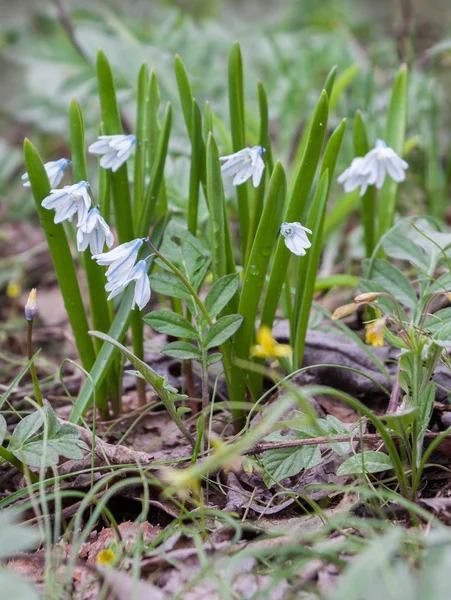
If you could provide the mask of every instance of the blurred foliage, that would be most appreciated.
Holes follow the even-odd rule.
[[[13,27],[2,24],[0,71],[6,81],[0,96],[0,116],[6,147],[18,145],[26,133],[38,143],[43,156],[49,159],[64,155],[70,99],[76,98],[82,106],[85,116],[87,141],[96,138],[99,115],[94,64],[97,50],[100,46],[108,57],[117,78],[118,94],[126,124],[134,122],[134,97],[136,90],[136,75],[143,60],[156,70],[160,81],[162,99],[179,103],[173,66],[174,54],[180,54],[189,71],[194,95],[201,104],[208,99],[221,120],[228,121],[226,78],[227,54],[235,38],[240,38],[244,59],[248,129],[257,131],[257,80],[264,81],[270,108],[270,128],[276,154],[285,164],[291,162],[298,141],[331,65],[338,64],[340,74],[353,64],[359,72],[337,106],[329,124],[332,129],[345,116],[352,122],[357,108],[365,115],[371,141],[382,135],[391,84],[400,60],[400,39],[383,26],[391,14],[398,19],[397,7],[381,2],[380,20],[370,19],[375,9],[371,3],[339,0],[292,0],[276,8],[266,1],[238,3],[233,0],[205,3],[176,0],[152,6],[138,2],[129,10],[119,3],[69,3],[59,2],[38,4]],[[446,174],[437,162],[447,153],[449,144],[442,91],[435,76],[437,62],[449,48],[446,41],[418,60],[422,68],[412,68],[409,89],[409,117],[408,135],[420,135],[418,143],[408,158],[417,166],[420,195],[408,188],[406,196],[413,205],[442,192]],[[175,174],[168,181],[176,205],[184,200],[178,193],[189,174],[187,139],[182,118],[178,113],[171,138],[169,172]],[[352,135],[347,134],[337,169],[345,168],[353,156]],[[10,201],[23,216],[25,195],[16,185]],[[0,193],[4,193],[5,177],[0,171]],[[224,146],[229,142],[218,135]]]

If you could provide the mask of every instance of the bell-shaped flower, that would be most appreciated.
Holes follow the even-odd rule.
[[[67,220],[71,221],[76,212],[78,215],[78,226],[80,226],[86,219],[91,204],[91,200],[89,192],[89,182],[81,181],[73,185],[65,186],[61,189],[52,189],[50,193],[42,202],[42,206],[47,209],[51,209],[55,210],[55,216],[54,221],[56,224]]]
[[[264,325],[262,325],[259,330],[257,336],[257,344],[251,348],[252,356],[263,358],[271,358],[290,357],[292,353],[291,347],[287,345],[277,343],[273,336],[270,328]]]
[[[137,305],[141,311],[150,300],[151,292],[149,278],[147,272],[148,265],[145,260],[139,260],[133,268],[124,286],[125,287],[133,281],[135,281],[134,297],[133,300],[132,309]]]
[[[96,260],[99,265],[108,265],[109,267],[106,272],[107,282],[105,290],[111,293],[108,299],[113,298],[121,292],[125,287],[133,268],[144,239],[139,238],[120,245],[108,252],[94,255],[91,257]]]
[[[405,172],[408,168],[408,163],[399,157],[397,153],[382,140],[378,139],[375,144],[375,148],[366,154],[361,167],[363,176],[366,176],[368,185],[375,185],[377,189],[381,189],[387,173],[395,182],[399,183],[405,180]]]
[[[362,174],[363,164],[365,161],[365,157],[358,157],[353,159],[350,166],[338,177],[337,182],[343,185],[343,190],[347,193],[351,192],[360,187],[360,196],[364,196],[369,184],[367,175]]]
[[[311,247],[311,243],[307,237],[306,232],[312,234],[311,230],[303,226],[298,222],[289,223],[283,222],[280,228],[280,232],[285,239],[284,239],[286,247],[294,254],[300,256],[305,256],[307,248]]]
[[[82,252],[86,250],[89,244],[90,250],[92,255],[99,255],[103,250],[105,242],[110,249],[114,242],[114,237],[107,223],[101,215],[98,207],[94,207],[90,209],[84,222],[81,223],[77,231],[77,245],[78,251]]]
[[[245,148],[233,154],[221,157],[220,160],[224,161],[221,167],[221,171],[223,175],[234,176],[233,181],[233,185],[237,186],[243,183],[252,177],[252,182],[255,188],[260,184],[262,175],[265,165],[262,156],[264,149],[260,146],[255,146],[251,148]]]
[[[57,187],[63,177],[65,168],[72,163],[70,160],[63,158],[56,161],[50,161],[44,164],[45,169],[52,189]],[[30,187],[29,175],[26,173],[21,176],[22,182],[24,180],[23,187]]]
[[[88,149],[89,153],[103,155],[100,160],[100,166],[105,169],[111,169],[112,172],[116,172],[128,159],[132,152],[137,139],[134,135],[125,135],[121,134],[119,135],[99,136],[97,141],[90,145]]]
[[[367,153],[364,157],[358,157],[353,160],[349,168],[344,171],[338,178],[338,183],[343,184],[345,192],[350,192],[360,187],[360,197],[365,193],[369,185],[375,185],[378,190],[383,186],[387,173],[395,182],[399,183],[405,180],[405,172],[408,167],[408,163],[399,157],[397,153],[382,140],[378,139],[374,148]]]

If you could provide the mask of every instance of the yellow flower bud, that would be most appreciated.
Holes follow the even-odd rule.
[[[356,296],[354,300],[356,303],[367,302],[371,302],[375,300],[379,297],[380,293],[374,292],[366,292],[368,293],[363,293]]]
[[[38,308],[37,310],[36,295],[36,288],[33,288],[30,293],[26,304],[24,309],[25,317],[28,321],[33,321],[37,314]]]
[[[333,321],[334,320],[338,320],[350,315],[357,311],[357,306],[355,303],[351,303],[339,307],[335,310],[332,316]]]
[[[20,284],[18,280],[14,279],[11,279],[8,283],[6,291],[6,295],[10,298],[13,299],[19,297],[21,293],[22,289]]]

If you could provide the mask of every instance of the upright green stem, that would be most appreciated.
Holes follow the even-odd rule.
[[[43,407],[43,401],[41,393],[38,379],[36,369],[34,362],[30,366],[30,370],[32,378],[36,398],[39,406]],[[31,360],[33,356],[32,345],[32,336],[33,320],[27,320],[27,352],[28,360]]]

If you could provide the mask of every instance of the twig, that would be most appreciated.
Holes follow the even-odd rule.
[[[259,454],[271,450],[312,445],[328,444],[344,442],[362,441],[365,442],[379,442],[383,440],[380,435],[376,433],[372,434],[359,434],[355,434],[334,436],[325,436],[276,442],[268,442],[258,443],[252,446],[242,453],[245,455]],[[440,436],[443,432],[426,432],[423,438],[433,440]],[[445,439],[451,439],[451,433],[442,438]],[[390,437],[398,438],[398,434],[394,434]]]

